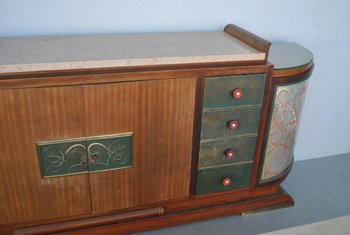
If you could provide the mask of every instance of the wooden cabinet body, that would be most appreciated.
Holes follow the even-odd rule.
[[[276,147],[274,131],[285,124],[274,125],[286,108],[279,98],[287,93],[296,98],[305,93],[305,86],[292,87],[287,85],[298,84],[308,78],[312,70],[312,57],[294,68],[276,68],[266,60],[270,48],[268,42],[231,24],[225,28],[225,37],[237,38],[257,52],[257,58],[237,59],[230,58],[225,61],[201,61],[163,64],[168,58],[159,64],[145,64],[87,68],[53,69],[38,71],[14,71],[9,64],[0,75],[0,147],[2,151],[0,159],[0,229],[1,233],[36,234],[58,233],[83,234],[126,233],[151,229],[194,221],[206,218],[242,213],[263,208],[293,204],[293,199],[278,186],[291,169],[297,122],[288,134],[291,138],[286,149],[280,150]],[[129,149],[127,168],[117,164],[111,168],[103,158],[104,153],[109,161],[117,161],[123,145],[112,149],[103,138],[118,138],[126,134],[129,138],[126,144]],[[59,147],[56,155],[43,147],[52,143]],[[292,103],[301,109],[302,101]],[[101,147],[93,151],[92,143]],[[93,167],[92,163],[101,164],[100,168]],[[74,143],[80,150],[71,150]],[[284,153],[288,158],[279,160]],[[68,162],[74,160],[77,164]]]
[[[1,111],[0,124],[1,145],[2,153],[0,168],[1,176],[1,210],[0,217],[2,223],[7,223],[43,219],[52,217],[53,212],[58,217],[77,215],[90,212],[89,176],[85,174],[78,175],[71,177],[62,177],[42,179],[39,159],[36,146],[36,141],[69,137],[81,137],[85,132],[84,122],[80,121],[83,108],[83,100],[75,99],[77,94],[82,94],[80,88],[74,87],[56,87],[54,88],[41,88],[0,90],[0,107]]]

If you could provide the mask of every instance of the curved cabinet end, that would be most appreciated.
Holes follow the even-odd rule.
[[[275,68],[272,79],[272,88],[273,94],[269,101],[270,112],[268,119],[268,128],[265,133],[265,144],[263,152],[262,163],[259,179],[260,184],[269,182],[282,181],[288,174],[292,167],[294,160],[294,149],[304,101],[308,84],[308,79],[313,71],[313,58],[311,53],[306,49],[302,50],[298,45],[298,50],[294,50],[302,54],[299,56],[295,54],[294,57],[300,59],[299,64],[297,60],[290,60],[290,65],[284,63],[282,67],[280,61],[273,61],[280,66]],[[281,55],[283,51],[288,51],[291,45],[293,50],[297,45],[287,43],[284,49],[280,44],[279,47],[282,51],[277,52]],[[278,56],[273,57],[272,53],[272,58],[278,58]],[[285,57],[290,56],[286,53]]]

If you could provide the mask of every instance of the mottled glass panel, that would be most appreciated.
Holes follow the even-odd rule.
[[[273,107],[269,130],[268,140],[265,151],[264,161],[261,179],[263,181],[267,181],[272,180],[285,171],[292,162],[294,157],[294,148],[296,140],[296,137],[299,125],[302,107],[304,102],[307,85],[307,80],[299,83],[288,85],[277,85],[274,100],[274,105]]]

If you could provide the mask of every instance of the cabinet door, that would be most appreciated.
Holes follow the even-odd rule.
[[[48,178],[42,178],[36,142],[85,136],[85,131],[82,96],[82,87],[59,87],[57,88],[44,88],[5,90],[0,90],[0,147],[1,151],[0,160],[0,224],[65,217],[83,214],[91,212],[91,206],[88,174],[82,174]]]
[[[196,78],[185,78],[183,79],[159,80],[99,85],[92,85],[84,87],[86,123],[87,136],[92,136],[123,133],[132,133],[132,154],[131,167],[100,172],[91,172],[90,177],[93,211],[102,212],[138,206],[174,198],[189,196],[190,169],[191,165],[192,141],[194,110],[195,90]]]

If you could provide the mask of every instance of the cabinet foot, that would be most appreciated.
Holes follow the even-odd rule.
[[[294,202],[290,195],[281,188],[279,193],[243,200],[244,201],[229,202],[221,204],[189,210],[179,211],[167,214],[166,211],[163,216],[159,216],[121,223],[115,223],[107,225],[94,227],[72,231],[62,232],[57,234],[73,235],[88,234],[94,234],[98,235],[107,234],[125,234],[156,229],[199,221],[206,220],[213,218],[235,215],[247,214],[253,212],[292,206]]]

